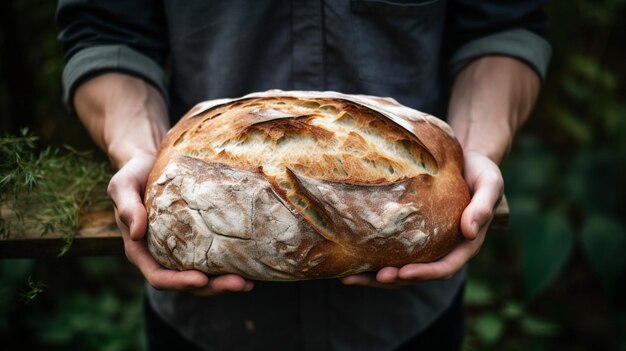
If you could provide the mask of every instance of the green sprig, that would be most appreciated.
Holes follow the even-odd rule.
[[[28,290],[22,293],[21,296],[22,300],[26,303],[29,303],[35,300],[38,296],[44,292],[47,287],[44,283],[32,280],[32,276],[28,276]]]
[[[22,235],[27,231],[37,231],[44,235],[54,231],[60,233],[65,243],[59,255],[66,253],[79,229],[79,217],[88,210],[106,208],[110,206],[105,191],[107,183],[111,176],[111,169],[106,163],[95,161],[90,153],[76,150],[67,146],[61,149],[47,148],[40,152],[37,147],[37,137],[23,129],[20,136],[8,135],[0,139],[0,212],[0,233],[0,237],[6,238],[12,235]]]

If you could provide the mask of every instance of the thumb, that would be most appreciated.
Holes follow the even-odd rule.
[[[484,171],[477,178],[473,187],[473,195],[470,203],[463,212],[461,219],[461,229],[463,234],[466,239],[471,240],[475,239],[480,231],[489,224],[493,217],[494,209],[496,205],[502,196],[503,190],[503,181],[500,172]]]
[[[132,159],[117,172],[112,178],[108,187],[108,193],[113,202],[120,221],[129,228],[129,233],[132,240],[141,240],[144,236],[147,229],[147,213],[142,200],[142,193],[145,187],[148,175],[153,163],[149,159],[136,157]]]

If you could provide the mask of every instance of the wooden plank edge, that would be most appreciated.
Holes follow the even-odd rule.
[[[509,222],[510,210],[506,196],[503,195],[499,202],[494,210],[494,217],[492,221],[490,226],[489,231],[507,231],[509,227]]]
[[[69,250],[63,255],[68,257],[91,256],[124,255],[124,248],[122,236],[116,226],[113,211],[95,211],[87,214],[81,218],[82,227],[74,238]],[[0,239],[0,258],[46,258],[59,256],[65,244],[62,235],[58,233],[49,233],[44,235],[37,233],[25,233],[21,236],[5,239]]]

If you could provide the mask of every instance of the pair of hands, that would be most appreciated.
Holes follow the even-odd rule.
[[[497,164],[501,161],[511,144],[515,132],[526,120],[537,98],[540,82],[536,73],[526,64],[513,58],[500,56],[485,56],[472,62],[458,74],[454,84],[448,112],[449,122],[464,149],[464,167],[463,174],[472,195],[471,201],[461,216],[461,230],[465,239],[450,253],[436,262],[424,264],[409,264],[399,268],[385,267],[375,274],[360,274],[341,278],[345,285],[361,285],[384,288],[394,288],[430,280],[448,279],[461,269],[481,248],[495,208],[503,193],[503,179]],[[205,296],[231,292],[244,292],[253,289],[253,282],[232,274],[210,277],[199,271],[180,272],[164,269],[149,254],[144,237],[147,227],[147,214],[142,202],[142,197],[149,173],[154,163],[157,145],[167,129],[167,115],[164,101],[156,90],[141,80],[125,75],[109,73],[95,78],[81,85],[75,94],[75,105],[79,116],[97,143],[105,150],[120,170],[111,180],[108,191],[114,203],[117,223],[122,233],[127,257],[138,268],[153,287],[163,290],[183,290]]]
[[[147,179],[155,160],[155,155],[146,153],[137,153],[113,177],[109,185],[108,192],[114,204],[116,221],[122,233],[126,255],[130,262],[136,265],[151,286],[161,290],[176,290],[189,291],[195,295],[204,296],[216,295],[228,292],[245,292],[253,289],[253,282],[233,274],[210,277],[199,271],[185,271],[181,272],[165,269],[156,262],[149,253],[144,237],[147,229],[147,213],[142,201],[142,196]],[[434,263],[408,264],[400,268],[392,267],[385,267],[375,274],[361,274],[345,277],[340,280],[347,285],[359,285],[383,288],[397,288],[402,286],[416,284],[423,281],[448,279],[461,269],[466,262],[478,253],[485,239],[485,235],[493,216],[493,210],[502,195],[503,181],[498,166],[486,156],[476,152],[467,152],[465,156],[464,176],[472,194],[471,202],[464,211],[461,218],[461,229],[465,240],[446,256]]]

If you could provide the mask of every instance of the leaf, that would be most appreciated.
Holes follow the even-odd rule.
[[[484,343],[488,345],[492,345],[500,339],[503,333],[504,329],[504,323],[501,317],[494,313],[486,313],[479,316],[476,320],[474,326],[474,330],[480,340]]]
[[[592,57],[577,55],[572,58],[570,65],[573,71],[577,73],[580,77],[584,79],[587,84],[591,83],[597,85],[601,88],[609,91],[615,89],[617,83],[615,75],[610,71],[603,68],[600,61]]]
[[[526,232],[521,235],[522,241],[522,266],[528,297],[532,299],[545,289],[557,276],[573,252],[574,236],[571,227],[562,213],[558,212],[553,212],[534,219],[535,223],[529,228],[537,228]]]
[[[33,281],[31,275],[28,278],[28,289],[21,294],[21,297],[24,303],[30,303],[34,301],[38,296],[44,292],[47,286],[41,282],[37,281]]]
[[[467,284],[464,298],[467,305],[476,306],[482,306],[487,305],[495,301],[495,296],[492,290],[488,284],[484,281],[469,278]]]
[[[510,189],[515,193],[521,194],[542,192],[549,189],[552,185],[551,181],[556,171],[558,163],[558,158],[539,141],[535,138],[523,136],[516,143],[519,150],[517,155],[507,160],[503,165],[503,174],[507,184],[508,189]]]
[[[561,80],[561,85],[563,90],[568,96],[572,101],[581,102],[586,102],[589,98],[592,93],[588,84],[586,84],[576,77],[570,74],[564,74]]]
[[[588,121],[586,121],[584,117],[581,117],[564,110],[558,112],[555,116],[560,128],[569,134],[569,136],[576,140],[579,143],[583,145],[588,145],[592,140],[592,132],[588,125]]]
[[[529,335],[534,336],[551,336],[556,334],[561,328],[556,324],[541,318],[532,316],[528,316],[521,321],[521,328],[523,332]]]
[[[519,302],[515,301],[508,301],[504,307],[502,308],[501,313],[502,317],[508,319],[517,319],[523,316],[525,312],[524,310],[524,306]]]
[[[581,234],[582,246],[593,270],[598,277],[609,291],[613,288],[618,277],[623,270],[626,263],[626,235],[626,231],[623,224],[612,218],[601,214],[594,214],[588,218],[583,227]]]
[[[510,232],[518,238],[518,240],[523,241],[528,232],[536,232],[542,229],[543,224],[541,220],[543,218],[541,209],[538,200],[535,196],[521,195],[514,195],[509,198],[510,214]]]
[[[579,206],[588,212],[610,211],[616,207],[620,198],[620,178],[618,165],[620,164],[620,159],[609,150],[583,150],[576,155],[569,163],[567,171],[563,174],[562,183],[566,195],[576,201]]]

